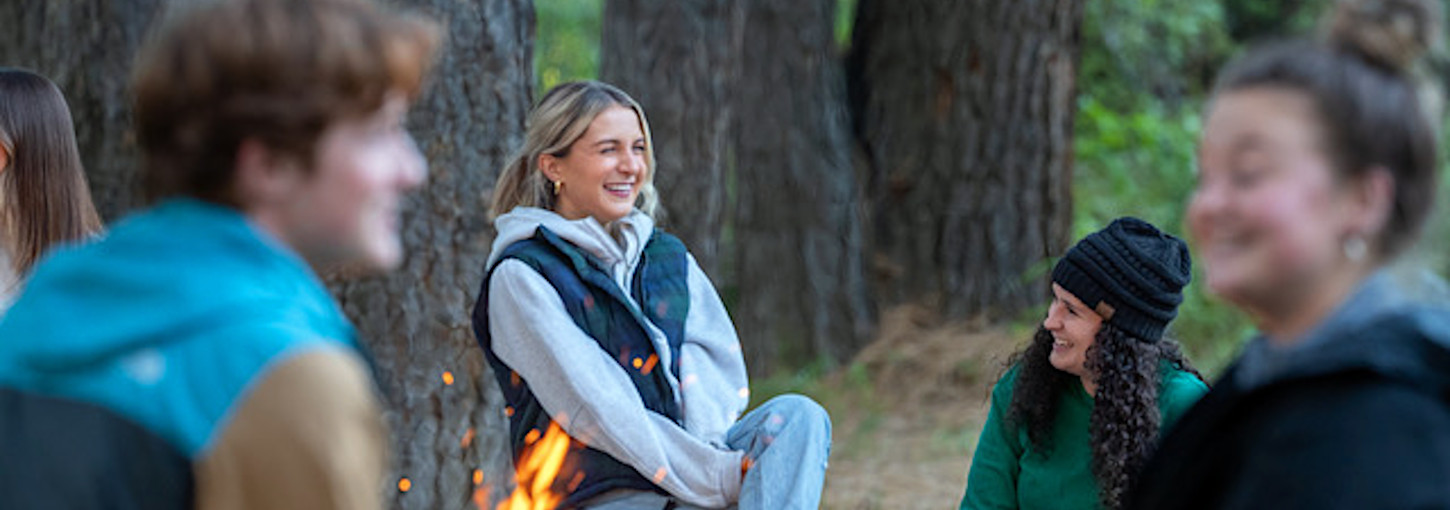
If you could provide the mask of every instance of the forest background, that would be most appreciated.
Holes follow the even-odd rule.
[[[721,291],[741,335],[752,376],[752,403],[786,392],[806,393],[825,404],[837,426],[824,506],[843,509],[952,508],[960,498],[990,389],[1009,354],[1024,345],[1046,309],[1048,270],[1069,243],[1123,215],[1138,216],[1182,237],[1184,206],[1194,186],[1196,141],[1214,76],[1228,60],[1256,42],[1309,33],[1331,0],[385,0],[439,18],[449,34],[434,77],[408,122],[430,164],[429,183],[407,201],[402,226],[408,258],[394,274],[356,279],[331,275],[328,282],[374,357],[393,441],[392,506],[399,509],[494,508],[512,489],[502,400],[471,332],[469,316],[492,234],[485,211],[498,170],[522,141],[523,116],[544,90],[565,80],[601,79],[623,87],[642,103],[654,129],[666,228],[683,238]],[[142,206],[127,84],[133,55],[149,31],[175,7],[211,0],[4,0],[0,2],[0,64],[34,69],[56,80],[71,103],[81,152],[98,206],[109,222]],[[1206,294],[1196,277],[1170,332],[1211,379],[1252,332],[1246,318]],[[1440,211],[1409,261],[1445,275],[1450,225]]]

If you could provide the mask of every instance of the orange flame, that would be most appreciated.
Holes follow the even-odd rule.
[[[564,500],[564,494],[557,494],[551,491],[554,482],[562,468],[571,444],[571,439],[557,423],[551,423],[547,431],[540,436],[536,428],[526,436],[526,442],[529,446],[515,466],[517,487],[512,494],[497,506],[495,510],[546,510],[555,508]],[[481,481],[480,473],[475,475],[475,481]],[[486,489],[483,495],[486,500]],[[571,482],[577,486],[577,482]]]

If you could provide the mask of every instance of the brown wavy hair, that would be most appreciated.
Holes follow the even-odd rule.
[[[239,0],[207,3],[178,15],[150,40],[139,56],[133,84],[136,99],[135,122],[139,144],[146,159],[145,185],[152,200],[180,194],[237,206],[231,187],[237,151],[243,139],[257,139],[271,149],[311,166],[315,144],[327,127],[337,121],[378,110],[389,91],[402,91],[412,100],[419,93],[441,35],[434,21],[390,12],[368,0]]]
[[[1100,502],[1107,509],[1119,508],[1137,473],[1152,452],[1160,431],[1161,417],[1158,402],[1163,367],[1186,371],[1203,380],[1201,375],[1184,356],[1178,343],[1165,338],[1152,343],[1132,337],[1110,323],[1104,322],[1095,336],[1094,344],[1087,349],[1085,367],[1094,375],[1097,387],[1089,424],[1092,458],[1092,470],[1100,489]],[[1048,361],[1054,339],[1046,329],[1039,327],[1030,344],[1009,359],[1007,366],[1018,368],[1007,418],[1008,422],[1026,429],[1030,442],[1044,451],[1052,450],[1051,435],[1061,397],[1081,380],[1076,376],[1059,370]]]
[[[45,77],[20,69],[0,68],[0,146],[9,156],[9,164],[0,171],[0,238],[11,257],[12,270],[23,280],[46,250],[58,244],[80,240],[100,230],[102,226],[94,206],[77,146],[69,108],[59,88]]]

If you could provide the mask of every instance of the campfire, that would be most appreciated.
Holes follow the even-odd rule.
[[[500,503],[494,510],[550,510],[558,506],[564,499],[564,494],[553,493],[551,489],[564,464],[571,445],[571,439],[558,424],[551,422],[547,431],[541,434],[536,428],[525,436],[526,447],[515,467],[516,487],[512,494]],[[474,494],[475,505],[481,510],[486,510],[489,491],[487,487],[480,487]],[[583,472],[579,472],[567,485],[571,490],[581,484]],[[474,479],[476,483],[482,481],[481,472],[475,472]]]

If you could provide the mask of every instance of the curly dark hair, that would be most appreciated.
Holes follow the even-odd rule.
[[[1092,471],[1100,486],[1100,501],[1108,509],[1119,508],[1134,476],[1146,461],[1154,446],[1159,432],[1161,417],[1158,406],[1160,366],[1165,363],[1170,367],[1190,373],[1202,380],[1202,376],[1183,355],[1178,343],[1168,339],[1152,342],[1135,339],[1110,323],[1104,322],[1086,352],[1085,368],[1094,375],[1097,386],[1090,422]],[[1054,337],[1040,325],[1030,345],[1010,358],[1006,367],[1019,366],[1007,418],[1010,423],[1025,427],[1030,441],[1045,452],[1052,448],[1050,437],[1061,396],[1075,384],[1080,384],[1078,377],[1053,367],[1049,360]]]

